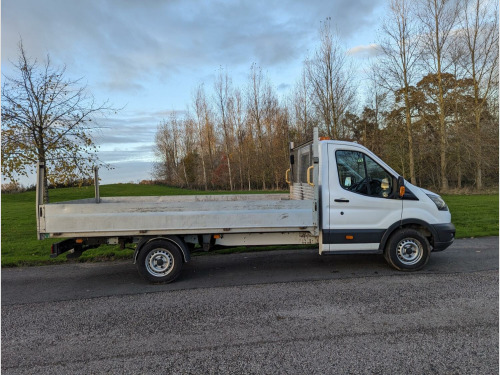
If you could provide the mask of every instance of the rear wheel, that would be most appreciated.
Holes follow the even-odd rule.
[[[182,256],[181,251],[176,244],[167,240],[154,240],[144,245],[137,258],[137,263],[138,271],[142,277],[151,282],[156,283],[168,283],[174,281],[180,274],[182,267]]]
[[[425,266],[430,256],[430,244],[426,237],[424,236],[417,230],[408,228],[399,230],[392,235],[386,247],[384,255],[388,263],[396,269],[404,271],[413,271],[418,270]]]

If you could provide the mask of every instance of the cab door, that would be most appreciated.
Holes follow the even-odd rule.
[[[329,222],[323,232],[323,249],[332,252],[374,252],[378,251],[382,237],[387,229],[393,224],[401,220],[402,210],[402,201],[396,191],[397,178],[383,167],[383,163],[375,155],[367,153],[365,148],[346,145],[328,144],[328,151],[329,169],[328,173],[329,195]]]

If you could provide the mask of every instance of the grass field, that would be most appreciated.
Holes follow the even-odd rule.
[[[460,238],[488,236],[499,236],[499,195],[443,195],[443,198],[448,205],[452,216],[452,221],[457,230],[456,237]]]
[[[14,266],[48,264],[67,262],[65,255],[53,259],[49,257],[51,244],[60,240],[49,240],[37,241],[36,236],[35,205],[35,191],[16,194],[1,194],[1,212],[2,216],[1,225],[1,262],[2,266]],[[485,236],[498,236],[499,225],[498,195],[471,195],[465,196],[452,195],[443,197],[448,204],[452,215],[452,221],[457,229],[457,238]],[[227,192],[204,192],[154,185],[114,184],[116,185],[104,185],[100,187],[101,196],[137,196],[211,194],[223,194]],[[100,248],[86,251],[78,261],[94,261],[125,258],[130,258],[133,253],[132,249],[121,249],[117,246],[101,246]],[[55,189],[50,191],[50,200],[54,202],[94,197],[94,187],[83,187],[81,188],[71,188]],[[245,247],[228,251],[244,251]],[[219,252],[228,252],[227,249]],[[249,193],[245,191],[236,193]],[[252,193],[263,193],[256,191]]]

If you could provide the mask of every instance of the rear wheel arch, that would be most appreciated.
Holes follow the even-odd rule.
[[[184,263],[190,262],[191,257],[190,252],[183,240],[177,236],[174,235],[170,236],[160,236],[142,237],[137,244],[134,255],[134,263],[136,263],[140,252],[144,247],[147,244],[153,241],[158,240],[163,240],[168,241],[172,243],[179,248],[182,254],[182,258]]]

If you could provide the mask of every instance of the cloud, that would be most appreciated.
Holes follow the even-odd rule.
[[[286,90],[292,86],[289,84],[282,83],[277,86],[278,91],[282,91]]]
[[[347,53],[352,56],[363,58],[367,58],[379,56],[381,53],[380,49],[379,49],[377,44],[370,44],[368,45],[362,45],[354,47],[349,49]]]
[[[111,91],[115,91],[139,93],[140,91],[145,90],[144,86],[138,83],[134,82],[120,80],[116,79],[118,80],[111,80],[103,82],[102,81],[102,86],[106,88]]]
[[[248,67],[253,61],[266,68],[283,65],[299,59],[306,53],[311,41],[316,39],[320,21],[331,15],[342,37],[349,37],[359,29],[370,25],[372,12],[382,0],[336,0],[328,2],[321,0],[313,0],[306,3],[298,0],[261,2],[230,2],[158,1],[146,2],[112,0],[104,2],[99,0],[88,0],[81,2],[61,0],[15,0],[2,3],[2,59],[15,59],[17,41],[21,35],[28,51],[36,57],[43,57],[48,52],[55,58],[72,66],[79,72],[98,71],[104,87],[112,91],[127,91],[137,93],[144,91],[145,83],[154,80],[164,80],[176,75],[202,71],[203,67],[223,65]]]
[[[95,119],[99,127],[93,132],[94,142],[99,145],[101,150],[129,150],[131,144],[139,144],[144,149],[152,150],[158,125],[170,115],[173,111],[136,112],[130,111],[119,112],[115,115],[105,118]]]
[[[110,164],[114,166],[118,164],[133,162],[153,162],[155,159],[154,154],[151,148],[146,147],[142,146],[131,146],[130,149],[106,151],[100,151],[98,154],[99,159],[104,162]]]

